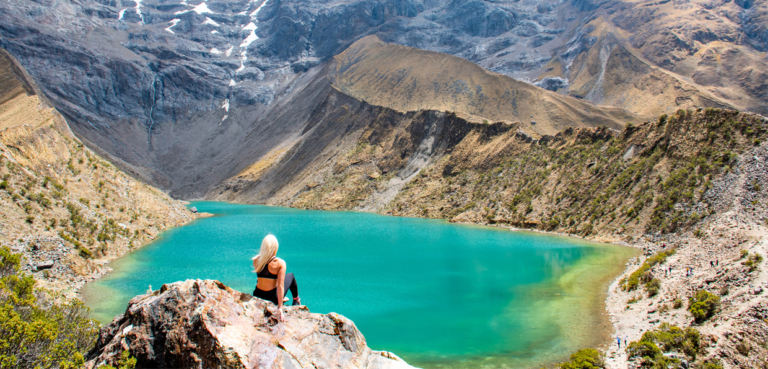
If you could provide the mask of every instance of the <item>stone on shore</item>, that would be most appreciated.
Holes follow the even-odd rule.
[[[54,264],[54,261],[52,260],[47,260],[40,262],[36,265],[36,269],[39,270],[49,269],[53,268]]]
[[[126,311],[101,330],[96,347],[89,353],[86,367],[93,368],[106,364],[115,365],[124,349],[138,360],[136,367],[221,368],[413,368],[394,354],[382,351],[374,351],[367,347],[365,339],[352,321],[335,313],[325,314],[310,313],[306,307],[286,307],[284,322],[278,322],[276,305],[236,291],[218,281],[206,280],[189,280],[165,285],[154,293],[133,297]]]

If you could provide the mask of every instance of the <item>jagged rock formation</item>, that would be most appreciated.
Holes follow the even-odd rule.
[[[25,256],[23,270],[33,274],[44,287],[71,293],[85,282],[106,272],[105,263],[153,239],[166,228],[187,223],[195,217],[180,203],[157,190],[135,180],[86,148],[74,137],[63,117],[53,108],[29,76],[13,57],[0,50],[0,178],[0,242]]]
[[[219,368],[400,368],[413,368],[390,352],[369,350],[363,336],[349,319],[334,313],[324,315],[310,313],[305,306],[286,308],[285,322],[278,322],[275,304],[233,290],[217,281],[205,280],[188,280],[164,285],[160,290],[133,298],[125,312],[103,328],[96,346],[90,354],[86,366],[91,369],[104,364],[116,364],[122,352],[127,350],[138,359],[137,367]]]

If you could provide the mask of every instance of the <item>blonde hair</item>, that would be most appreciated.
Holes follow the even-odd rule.
[[[277,240],[275,236],[269,233],[262,241],[259,253],[251,259],[254,260],[254,272],[258,272],[264,269],[264,268],[272,259],[276,254],[278,250],[279,245]]]

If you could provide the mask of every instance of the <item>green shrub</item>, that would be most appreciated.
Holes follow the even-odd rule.
[[[666,251],[659,252],[653,256],[646,259],[644,263],[623,282],[623,289],[626,291],[632,291],[638,288],[641,284],[650,282],[651,278],[646,277],[650,274],[650,269],[657,264],[663,264],[669,256],[673,255],[677,251],[673,248]]]
[[[556,368],[563,369],[581,369],[604,368],[603,356],[597,350],[589,348],[591,349],[582,349],[578,351],[570,356],[570,361],[559,364]]]
[[[9,184],[6,180],[2,180],[4,181],[0,182],[0,189],[5,190],[7,190],[9,186]]]
[[[696,366],[694,367],[697,369],[723,369],[723,367],[721,363],[718,359],[714,358],[707,360]]]
[[[682,307],[683,306],[683,302],[680,298],[676,298],[673,303],[673,307],[674,309],[678,309]]]
[[[700,290],[695,296],[690,298],[688,310],[693,315],[696,322],[700,323],[705,321],[714,315],[720,303],[720,297],[717,296],[705,290]]]
[[[680,360],[673,358],[664,356],[663,353],[674,352],[682,353],[690,359],[694,361],[700,350],[700,334],[696,329],[690,328],[682,329],[676,326],[672,326],[667,323],[662,323],[658,330],[645,332],[639,341],[630,343],[627,349],[627,353],[630,358],[634,357],[641,358],[641,365],[644,367],[661,368],[680,368]]]
[[[747,260],[741,263],[744,265],[748,267],[748,271],[751,272],[755,271],[758,267],[761,262],[762,262],[763,258],[760,254],[755,253],[755,254],[748,256]]]
[[[49,368],[78,368],[84,365],[84,356],[93,345],[97,337],[98,326],[94,321],[87,319],[88,309],[78,300],[70,300],[60,296],[52,296],[44,291],[34,289],[34,279],[30,276],[22,274],[19,268],[21,259],[19,255],[12,254],[8,248],[2,247],[0,251],[0,367]]]
[[[652,278],[645,286],[646,292],[647,292],[649,297],[651,297],[655,296],[659,293],[661,284],[660,280],[656,278]]]
[[[118,358],[117,367],[110,365],[106,365],[100,368],[102,369],[135,369],[137,360],[131,356],[129,351],[126,350],[121,353],[119,360]]]
[[[92,258],[93,256],[93,255],[92,251],[85,247],[81,246],[78,247],[79,254],[81,257],[88,258]]]

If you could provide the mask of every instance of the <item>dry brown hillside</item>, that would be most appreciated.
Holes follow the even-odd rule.
[[[86,281],[106,271],[102,264],[154,239],[162,230],[191,221],[194,217],[182,204],[159,191],[135,180],[96,155],[75,138],[61,115],[41,98],[34,85],[11,56],[0,50],[0,179],[0,242],[25,256],[25,270],[33,273],[44,286],[64,291],[72,292]]]
[[[550,75],[568,75],[570,82],[568,93],[572,96],[582,98],[602,104],[624,108],[635,113],[656,115],[680,108],[713,107],[725,108],[733,106],[727,100],[716,96],[702,87],[675,73],[655,66],[645,58],[627,42],[616,36],[620,31],[606,22],[601,16],[587,24],[588,29],[593,30],[582,37],[592,37],[596,39],[595,45],[588,50],[576,56],[567,68],[554,67],[549,71]]]
[[[568,83],[554,89],[592,102],[624,108],[637,114],[655,114],[670,113],[680,108],[701,107],[726,107],[768,114],[768,63],[765,52],[768,45],[768,4],[764,1],[726,1],[694,0],[690,1],[610,0],[597,3],[588,1],[576,2],[584,11],[580,14],[591,14],[587,19],[565,35],[567,41],[553,52],[552,59],[539,76],[539,81],[549,77],[566,79]]]
[[[344,93],[372,104],[390,108],[401,112],[425,110],[450,111],[476,122],[493,121],[520,122],[522,129],[540,134],[555,134],[569,127],[593,127],[601,125],[620,130],[627,122],[639,123],[642,118],[621,109],[593,105],[584,101],[555,93],[484,69],[464,59],[445,54],[385,43],[373,35],[358,41],[336,57],[337,71],[333,85]]]

